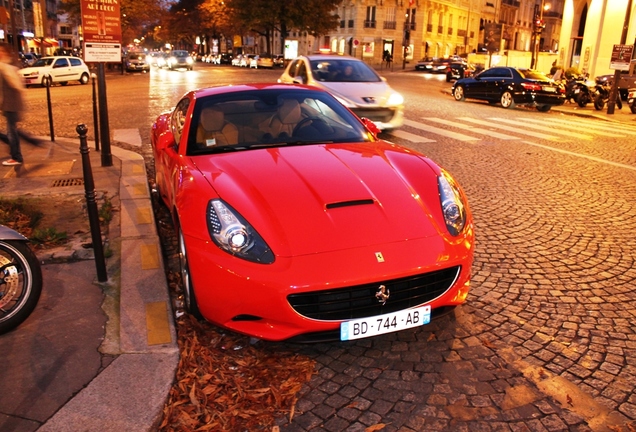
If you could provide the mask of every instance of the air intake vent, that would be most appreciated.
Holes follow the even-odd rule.
[[[371,199],[362,199],[360,200],[355,200],[332,203],[327,204],[326,207],[328,209],[333,209],[343,207],[363,205],[373,205],[375,200]]]

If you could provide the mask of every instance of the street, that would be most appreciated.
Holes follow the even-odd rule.
[[[317,361],[317,373],[299,396],[293,419],[279,418],[278,425],[285,431],[358,431],[384,424],[384,431],[510,430],[555,431],[559,430],[626,431],[636,430],[636,263],[636,127],[632,124],[616,124],[600,120],[521,108],[512,110],[473,101],[457,102],[442,90],[451,86],[442,76],[395,70],[384,74],[391,85],[405,96],[405,127],[382,137],[425,153],[450,171],[465,189],[474,217],[477,240],[471,292],[465,305],[424,327],[355,342],[304,345],[278,344],[282,350],[299,352]],[[110,132],[136,131],[141,139],[140,151],[148,159],[150,127],[156,115],[174,106],[187,89],[206,86],[276,80],[282,70],[255,70],[197,64],[194,71],[153,70],[148,74],[107,74]],[[50,87],[54,134],[74,138],[77,123],[87,123],[92,140],[92,85],[88,84]],[[34,135],[49,136],[46,88],[27,89],[28,112],[22,127]]]

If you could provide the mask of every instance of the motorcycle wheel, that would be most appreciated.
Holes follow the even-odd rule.
[[[605,103],[601,96],[598,96],[595,100],[594,102],[594,106],[596,110],[600,111],[601,110],[604,108]]]
[[[578,106],[582,108],[586,107],[586,106],[589,101],[589,97],[583,93],[578,96],[577,101]]]
[[[26,242],[18,241],[0,240],[0,334],[6,333],[21,324],[34,310],[39,300],[42,288],[42,276],[40,264],[37,258]]]
[[[620,95],[617,95],[616,100],[616,105],[618,109],[622,109],[622,102],[620,98]]]
[[[632,114],[636,114],[636,102],[630,105],[630,109]]]

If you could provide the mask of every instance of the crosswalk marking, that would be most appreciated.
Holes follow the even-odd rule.
[[[474,137],[450,131],[421,123],[405,119],[404,124],[412,127],[425,130],[426,132],[441,135],[447,137],[456,139],[462,141],[477,141],[481,139]]]
[[[400,130],[395,130],[390,132],[391,135],[400,138],[416,143],[421,143],[434,142],[436,141],[425,137]]]
[[[561,119],[554,119],[553,121],[560,124],[576,126],[579,127],[583,126],[589,129],[605,131],[609,131],[612,133],[618,132],[629,135],[636,135],[636,131],[632,127],[620,124],[613,123],[609,124],[605,122],[588,122],[576,121]],[[537,121],[532,119],[531,121]]]
[[[461,129],[468,130],[471,132],[486,135],[493,138],[497,138],[505,140],[517,140],[521,138],[513,136],[486,129],[484,129],[473,126],[460,123],[444,119],[438,118],[432,118],[428,117],[424,119],[427,121],[431,121]]]
[[[530,124],[524,121],[519,121],[500,118],[490,118],[490,120],[523,127],[528,128],[544,130],[545,128],[542,126]],[[567,135],[570,137],[587,140],[591,140],[594,138],[592,136],[571,131],[563,130],[559,130],[551,129],[550,133],[562,134]]]
[[[551,140],[561,140],[558,137],[551,135],[521,129],[517,127],[508,126],[498,123],[490,122],[478,119],[467,117],[459,117],[460,120],[466,121],[480,125],[487,126],[499,129],[505,130],[519,134],[531,136],[542,139]]]
[[[586,124],[572,122],[566,121],[562,121],[551,119],[547,120],[543,120],[532,118],[525,118],[524,121],[528,121],[534,123],[540,124],[549,127],[557,127],[568,128],[572,129],[579,130],[583,127],[587,129],[595,129],[595,128]],[[610,132],[605,131],[603,127],[600,127],[601,132],[602,136],[607,137],[625,137],[624,133],[622,134]],[[595,130],[590,130],[590,132],[599,133],[599,131]],[[617,131],[621,131],[614,128],[610,130]]]

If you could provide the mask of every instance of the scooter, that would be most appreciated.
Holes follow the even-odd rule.
[[[612,84],[612,81],[596,78],[596,92],[594,96],[594,105],[595,109],[601,111],[604,107],[607,102],[608,103],[610,96]],[[619,92],[617,92],[615,103],[618,109],[622,109],[622,103]]]
[[[582,108],[594,99],[592,97],[594,83],[588,81],[586,76],[574,76],[566,81],[565,85],[566,91],[566,100],[577,103]]]
[[[42,273],[39,261],[29,245],[29,240],[17,232],[0,224],[0,334],[6,333],[21,324],[34,310],[40,297],[42,289]]]
[[[632,114],[636,114],[636,88],[631,88],[629,89],[628,90],[628,95],[627,102]]]

